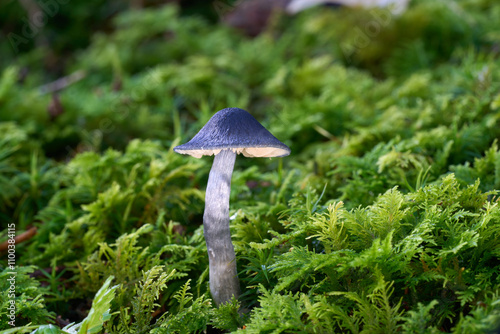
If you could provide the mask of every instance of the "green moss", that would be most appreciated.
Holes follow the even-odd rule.
[[[37,234],[16,244],[17,285],[16,292],[18,331],[56,331],[56,315],[78,325],[91,323],[91,332],[128,333],[194,333],[222,331],[261,333],[488,333],[500,328],[500,201],[499,105],[500,67],[496,53],[499,5],[494,1],[461,0],[452,3],[418,0],[402,16],[389,16],[384,10],[310,10],[293,18],[277,17],[277,24],[253,40],[195,17],[182,17],[173,6],[120,13],[109,32],[96,34],[87,48],[76,52],[67,72],[82,70],[86,77],[51,96],[40,90],[45,73],[36,67],[23,81],[18,79],[22,66],[31,64],[41,51],[35,51],[1,71],[0,82],[0,221],[15,225],[17,235],[36,226]],[[208,264],[202,226],[204,194],[211,158],[196,159],[176,154],[170,148],[191,138],[217,110],[227,107],[246,108],[293,151],[289,157],[271,160],[238,158],[232,181],[231,226],[243,294],[239,299],[215,309],[208,293]],[[365,47],[358,45],[366,23],[383,19],[379,33],[369,38]],[[0,316],[5,321],[8,295],[3,293]],[[0,258],[3,279],[9,273],[7,257]],[[8,240],[8,225],[2,225],[1,242]]]

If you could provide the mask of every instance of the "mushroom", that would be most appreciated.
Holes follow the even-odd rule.
[[[214,155],[214,160],[209,176],[206,190],[205,207],[203,218],[204,233],[209,259],[209,282],[211,295],[217,305],[230,301],[234,295],[238,299],[240,292],[239,281],[238,281],[234,248],[231,239],[229,224],[229,206],[231,178],[234,166],[236,155],[240,153],[247,157],[282,157],[290,154],[290,149],[276,138],[245,110],[237,108],[226,108],[217,112],[195,136],[188,142],[173,149],[176,153],[187,154],[197,158]]]

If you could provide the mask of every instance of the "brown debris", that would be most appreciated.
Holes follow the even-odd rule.
[[[31,228],[24,232],[14,237],[15,243],[16,245],[24,241],[31,239],[37,232],[37,228],[35,227],[31,227]],[[8,249],[9,242],[8,241],[10,240],[7,240],[0,244],[0,252],[5,251]]]
[[[53,95],[52,93],[52,99],[48,107],[48,111],[50,118],[51,121],[55,120],[58,116],[64,113],[64,109],[60,101],[59,96],[59,95],[54,93]]]
[[[253,37],[259,35],[265,29],[273,15],[280,12],[284,12],[288,4],[291,0],[246,0],[237,4],[228,14],[223,17],[223,22],[230,26],[238,29],[247,35]]]

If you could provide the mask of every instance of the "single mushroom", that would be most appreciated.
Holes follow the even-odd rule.
[[[234,248],[231,239],[229,224],[229,206],[231,178],[234,166],[236,155],[240,153],[247,157],[282,157],[290,154],[290,149],[276,138],[246,111],[238,108],[228,108],[218,111],[196,135],[187,143],[173,148],[176,153],[187,154],[197,158],[206,155],[215,155],[208,181],[205,200],[205,209],[203,218],[204,232],[209,260],[209,280],[211,295],[217,305],[230,301],[232,296],[239,297],[240,290],[237,272]]]

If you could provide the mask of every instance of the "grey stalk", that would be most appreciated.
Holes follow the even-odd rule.
[[[222,150],[219,154],[215,155],[213,164],[210,172],[206,192],[204,217],[203,215],[204,233],[209,259],[209,279],[211,295],[217,305],[230,301],[233,295],[238,299],[240,292],[239,281],[237,275],[236,263],[234,247],[232,243],[229,225],[229,206],[231,179],[236,157],[236,153],[231,150]]]

